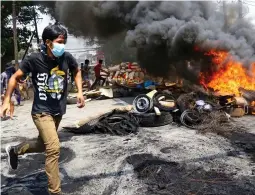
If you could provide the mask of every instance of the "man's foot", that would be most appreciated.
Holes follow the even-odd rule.
[[[8,158],[7,156],[8,160],[8,163],[11,168],[15,170],[16,168],[17,170],[18,162],[18,156],[15,152],[14,147],[10,146],[9,146],[6,147],[6,151]]]

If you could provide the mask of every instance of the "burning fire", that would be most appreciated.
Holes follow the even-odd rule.
[[[240,87],[244,88],[248,90],[255,90],[255,63],[253,64],[252,69],[252,74],[250,77],[247,73],[241,62],[235,61],[233,59],[227,52],[223,51],[218,51],[212,50],[204,54],[207,55],[212,56],[212,61],[214,65],[215,65],[217,70],[210,76],[205,73],[200,73],[200,83],[206,87],[209,87],[221,93],[234,94],[238,96],[240,95],[238,88]]]

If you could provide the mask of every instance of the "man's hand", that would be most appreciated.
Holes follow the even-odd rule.
[[[14,110],[14,106],[12,102],[11,101],[12,94],[17,85],[18,80],[25,74],[20,70],[22,69],[18,69],[12,76],[9,81],[8,86],[6,91],[5,96],[2,107],[0,113],[1,117],[2,117],[6,116],[7,112],[11,112],[10,113],[11,118],[12,118]]]
[[[5,117],[8,112],[10,112],[10,115],[12,118],[13,114],[13,110],[9,108],[11,108],[11,102],[10,101],[8,102],[9,101],[4,101],[3,105],[1,107],[1,114],[0,112],[1,117]]]
[[[74,78],[78,91],[77,100],[78,107],[77,105],[78,108],[83,108],[85,105],[85,103],[82,90],[82,83],[81,70],[77,68],[75,72],[74,73],[75,77]]]
[[[85,102],[84,97],[82,93],[78,93],[77,98],[77,105],[78,103],[77,107],[79,108],[83,108],[85,106]]]

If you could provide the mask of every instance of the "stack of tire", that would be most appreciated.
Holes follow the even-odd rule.
[[[157,91],[152,98],[149,97],[145,94],[138,95],[134,100],[133,102],[133,106],[134,110],[133,114],[137,119],[138,117],[139,125],[142,127],[155,127],[167,125],[173,122],[173,118],[171,112],[175,110],[176,108],[175,100],[171,95],[164,93],[158,92]],[[163,101],[172,103],[172,106],[161,105]],[[157,107],[160,111],[160,115],[157,115],[154,110],[154,107]]]

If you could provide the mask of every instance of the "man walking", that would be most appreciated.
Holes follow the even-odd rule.
[[[14,169],[17,169],[18,163],[18,156],[26,153],[45,152],[46,156],[45,168],[48,179],[48,189],[51,194],[60,194],[61,192],[58,160],[60,153],[60,144],[57,132],[57,129],[64,114],[66,113],[67,89],[67,79],[68,69],[74,73],[74,77],[78,90],[77,101],[78,99],[78,107],[80,108],[84,107],[84,98],[82,92],[82,83],[81,72],[76,61],[71,54],[64,50],[67,39],[67,31],[61,26],[57,24],[46,26],[42,34],[43,44],[41,52],[33,53],[21,62],[20,67],[10,79],[1,112],[1,115],[5,115],[9,107],[11,96],[20,78],[26,74],[32,72],[32,80],[34,88],[34,100],[32,108],[32,119],[39,132],[38,140],[34,141],[27,141],[16,146],[8,146],[6,149],[10,166]]]
[[[101,76],[101,72],[103,72],[108,73],[102,69],[102,66],[103,60],[99,60],[98,63],[94,68],[95,76],[96,78],[94,82],[91,87],[91,90],[94,89],[97,84],[100,84],[101,81],[103,81],[102,86],[103,86],[106,80],[106,79]]]

